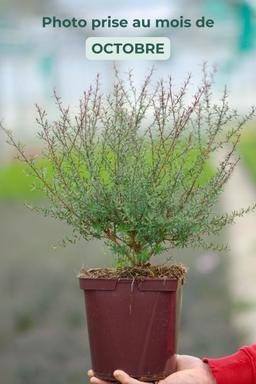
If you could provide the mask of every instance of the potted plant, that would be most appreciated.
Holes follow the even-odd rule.
[[[67,222],[73,229],[73,238],[65,240],[74,242],[80,239],[103,239],[115,258],[114,268],[82,269],[79,276],[80,287],[84,290],[93,370],[98,378],[114,381],[112,373],[117,368],[125,370],[132,376],[145,381],[152,381],[162,379],[174,371],[181,288],[186,271],[185,266],[168,263],[161,265],[151,264],[151,258],[170,248],[200,247],[222,249],[221,245],[205,241],[206,236],[217,234],[226,226],[255,207],[222,214],[215,211],[216,203],[224,185],[229,179],[238,160],[235,152],[244,124],[256,114],[254,107],[245,117],[239,117],[236,111],[229,108],[226,89],[218,102],[213,102],[212,92],[213,76],[204,65],[201,83],[189,101],[190,74],[179,89],[175,91],[170,77],[167,81],[160,80],[153,87],[153,69],[145,78],[140,88],[135,86],[132,71],[124,81],[115,68],[115,78],[112,91],[107,95],[101,94],[99,76],[80,101],[78,113],[73,114],[63,104],[61,99],[55,95],[59,116],[56,121],[49,122],[45,111],[37,106],[37,122],[41,128],[39,136],[45,147],[39,160],[29,157],[22,145],[15,140],[11,132],[5,130],[10,144],[14,146],[35,177],[35,186],[47,194],[50,202],[49,206],[37,209],[44,214]],[[210,166],[210,158],[225,145],[227,152],[213,172]]]

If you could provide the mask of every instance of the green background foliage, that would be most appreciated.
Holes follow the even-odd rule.
[[[246,132],[241,141],[239,146],[239,150],[241,157],[242,160],[254,180],[256,180],[256,154],[255,150],[256,146],[256,135],[254,131],[250,129]]]

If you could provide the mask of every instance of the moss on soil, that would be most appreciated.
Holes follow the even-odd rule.
[[[80,278],[126,278],[132,279],[141,280],[148,278],[153,279],[176,279],[184,281],[187,272],[187,268],[181,264],[173,264],[169,265],[165,264],[157,265],[152,265],[149,263],[142,266],[123,267],[113,268],[94,268],[87,270],[82,267],[78,276]]]

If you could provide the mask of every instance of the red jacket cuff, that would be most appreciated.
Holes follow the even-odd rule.
[[[203,361],[208,364],[211,369],[213,375],[216,380],[217,384],[256,384],[256,345],[252,346],[243,347],[237,352],[229,356],[215,359],[204,358]]]

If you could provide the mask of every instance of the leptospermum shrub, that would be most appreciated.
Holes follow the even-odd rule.
[[[108,95],[101,94],[99,77],[83,96],[78,113],[73,114],[63,104],[60,98],[55,94],[59,117],[56,121],[48,121],[46,110],[37,107],[37,122],[40,127],[39,136],[45,146],[40,163],[28,157],[22,145],[16,142],[11,133],[6,130],[10,144],[15,147],[23,161],[28,164],[37,181],[36,186],[48,196],[50,203],[49,208],[41,208],[42,213],[64,221],[73,227],[74,241],[80,239],[104,239],[116,257],[116,265],[131,266],[144,265],[153,256],[159,254],[166,249],[177,247],[198,247],[213,248],[220,247],[206,241],[208,236],[218,234],[225,225],[233,223],[236,218],[255,208],[251,207],[227,214],[215,213],[216,202],[239,159],[234,155],[244,124],[255,115],[254,107],[245,117],[239,117],[236,110],[230,110],[226,88],[218,104],[212,101],[213,76],[204,65],[202,81],[190,101],[187,101],[191,79],[190,74],[179,89],[174,91],[172,77],[153,84],[152,70],[145,78],[140,88],[135,87],[132,71],[123,79],[115,68],[115,78],[112,91]],[[228,151],[213,173],[209,168],[209,159],[225,145]]]

